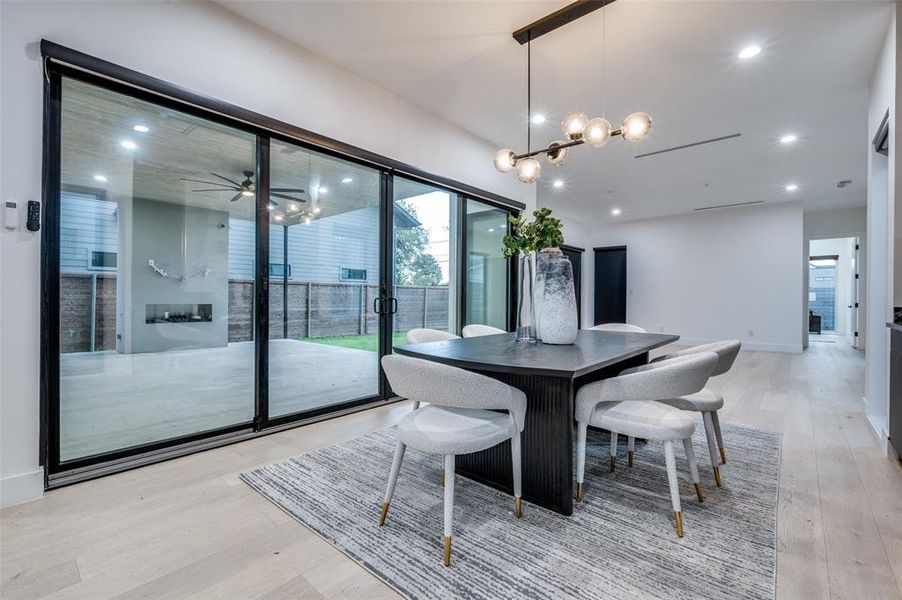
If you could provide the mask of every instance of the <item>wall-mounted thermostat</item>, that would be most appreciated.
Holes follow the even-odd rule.
[[[13,230],[17,228],[18,224],[18,217],[17,202],[13,201],[5,201],[3,212],[3,223],[5,228]]]
[[[40,202],[36,201],[28,201],[27,206],[27,215],[26,228],[30,231],[37,232],[40,228]]]

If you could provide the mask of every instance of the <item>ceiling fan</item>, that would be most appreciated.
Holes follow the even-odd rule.
[[[242,196],[251,197],[255,195],[255,189],[253,180],[254,172],[246,170],[242,172],[245,178],[241,183],[212,172],[210,174],[217,178],[222,180],[228,183],[223,183],[216,181],[206,181],[188,178],[181,178],[182,181],[200,183],[217,187],[206,189],[196,189],[191,191],[196,192],[212,192],[216,191],[237,192],[230,200],[232,202],[239,200]],[[304,194],[306,190],[299,188],[270,188],[270,196],[298,202],[306,202],[306,198],[299,198],[286,194]],[[270,203],[277,206],[279,204],[270,199]]]

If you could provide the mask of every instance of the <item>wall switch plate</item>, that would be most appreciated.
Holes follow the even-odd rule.
[[[18,226],[18,206],[16,201],[9,200],[4,202],[3,215],[3,224],[6,229],[15,230]]]

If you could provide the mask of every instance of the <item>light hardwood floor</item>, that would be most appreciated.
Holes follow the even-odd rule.
[[[389,426],[410,408],[402,403],[261,438],[50,492],[40,500],[0,512],[1,598],[268,598],[397,598],[393,591],[244,485],[237,477],[242,471]],[[883,456],[862,415],[863,355],[840,344],[814,343],[806,353],[798,355],[743,351],[733,371],[713,384],[724,392],[726,400],[722,421],[784,432],[778,527],[778,599],[837,598],[902,599],[902,466]],[[729,464],[723,469],[728,486]]]

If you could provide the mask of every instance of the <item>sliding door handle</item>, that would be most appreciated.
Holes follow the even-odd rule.
[[[398,309],[398,303],[396,298],[391,296],[390,300],[391,304],[391,308],[390,313],[392,314],[396,314]]]
[[[378,297],[373,299],[373,312],[378,315],[382,315],[382,297]]]

